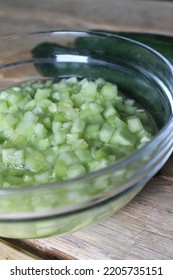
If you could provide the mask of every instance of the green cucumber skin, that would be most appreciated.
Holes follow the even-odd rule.
[[[95,78],[101,77],[99,76],[104,70],[98,67],[96,69],[88,64],[84,66],[78,63],[73,63],[73,66],[68,64],[63,67],[59,67],[55,59],[56,55],[60,54],[69,54],[90,56],[95,58],[99,57],[99,53],[94,51],[95,47],[99,48],[102,52],[102,47],[107,60],[108,58],[108,54],[112,52],[111,44],[105,42],[101,44],[99,39],[99,43],[97,40],[91,41],[89,37],[78,37],[75,42],[75,46],[73,47],[62,46],[62,45],[50,42],[44,42],[39,44],[34,48],[32,49],[31,54],[36,60],[41,58],[45,59],[45,63],[35,63],[35,67],[40,74],[45,77],[69,77],[70,75],[74,76],[83,77],[90,77],[95,76]],[[118,32],[99,30],[93,30],[91,31],[103,34],[106,33],[110,35],[117,35],[132,39],[147,45],[162,54],[166,58],[173,64],[173,37],[169,36],[154,34],[141,33],[133,32]],[[105,79],[111,80],[112,74],[105,71]],[[53,59],[49,63],[46,58]],[[74,64],[75,64],[75,73],[74,70]],[[90,76],[87,76],[89,72]]]
[[[173,38],[172,36],[156,34],[154,33],[147,34],[149,33],[128,32],[117,32],[102,30],[91,30],[101,33],[107,33],[111,35],[117,35],[125,37],[139,42],[149,46],[150,47],[161,53],[164,56],[172,63],[173,63]]]
[[[66,46],[50,42],[45,42],[37,45],[32,51],[33,58],[44,58],[52,58],[52,61],[49,61],[35,64],[38,71],[43,77],[61,77],[59,78],[74,76],[78,77],[95,78],[104,77],[105,80],[115,83],[123,84],[122,73],[117,71],[115,76],[115,69],[111,67],[108,69],[105,64],[83,63],[76,62],[70,63],[66,62],[60,63],[56,63],[55,55],[68,54],[73,55],[86,56],[92,59],[100,60],[100,54],[103,62],[105,58],[108,63],[113,63],[115,58],[115,63],[117,63],[114,53],[114,49],[111,43],[111,36],[116,35],[129,38],[145,44],[162,54],[166,58],[173,64],[173,37],[163,35],[132,32],[117,32],[102,30],[90,30],[92,35],[100,33],[101,36],[88,36],[84,37],[79,35],[75,40],[74,45]],[[162,106],[160,101],[156,96],[152,96],[152,101],[148,93],[142,95],[142,100],[144,107],[148,108],[148,103],[150,112],[157,121],[157,125],[160,129],[163,124],[163,118],[160,113],[162,110]],[[121,90],[125,92],[128,87],[128,93],[134,98],[132,90],[135,88],[137,92],[137,86],[131,78],[126,81],[126,88]],[[135,56],[136,48],[127,49],[125,44],[121,47],[120,51],[133,57]],[[164,111],[164,116],[169,111],[169,107]],[[103,39],[107,33],[108,40],[103,40]],[[144,87],[143,92],[148,91]]]
[[[168,36],[152,34],[146,34],[134,33],[130,33],[128,34],[124,34],[125,36],[134,40],[138,40],[138,41],[147,45],[156,50],[166,57],[172,64],[173,62],[173,38]],[[123,33],[122,33],[118,35],[123,35]]]
[[[40,58],[46,58],[44,59],[51,58],[55,58],[56,54],[58,53],[62,53],[62,54],[66,52],[66,48],[62,46],[55,43],[49,42],[45,42],[40,44],[33,48],[31,52],[33,57],[37,59]],[[39,73],[40,73],[44,76],[50,76],[48,77],[54,76],[58,74],[58,70],[56,64],[52,62],[50,63],[42,63],[44,64],[35,63],[35,66]]]
[[[145,44],[159,52],[164,56],[173,64],[173,37],[169,36],[156,34],[152,33],[148,34],[146,33],[130,32],[117,32],[102,30],[91,30],[91,31],[103,34],[117,35],[132,39],[144,44]],[[90,38],[80,38],[80,37],[76,39],[76,49],[69,47],[65,47],[55,43],[49,42],[45,42],[37,45],[31,52],[34,58],[55,58],[55,55],[60,54],[66,53],[77,54],[81,54],[83,51],[86,55],[87,50],[79,50],[80,44],[78,46],[78,42],[80,43],[84,42],[88,48],[88,52],[90,53],[92,49],[89,41],[87,40]],[[62,72],[57,68],[56,63],[52,62],[50,63],[46,63],[46,69],[44,64],[35,64],[36,68],[43,76],[56,76]],[[111,49],[111,46],[107,45],[108,46],[103,46],[107,48],[107,50]]]

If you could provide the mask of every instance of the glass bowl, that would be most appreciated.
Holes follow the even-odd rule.
[[[0,189],[0,236],[14,238],[36,238],[67,233],[74,231],[108,217],[128,203],[158,171],[165,164],[173,149],[173,70],[171,64],[161,55],[152,49],[140,43],[122,37],[104,33],[81,31],[48,31],[42,32],[5,37],[0,39],[0,90],[31,80],[36,80],[59,77],[68,77],[72,76],[94,78],[103,78],[118,85],[120,89],[140,103],[150,112],[154,119],[158,129],[158,133],[147,145],[128,156],[107,167],[70,180],[35,186],[31,186],[22,188]]]

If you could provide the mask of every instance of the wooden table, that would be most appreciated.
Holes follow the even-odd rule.
[[[150,181],[136,198],[130,203],[116,214],[109,218],[97,224],[74,233],[62,236],[43,239],[29,240],[13,240],[0,238],[0,259],[86,259],[173,259],[173,155],[169,160],[158,174]],[[61,1],[53,0],[46,1],[40,0],[35,1],[12,0],[1,0],[0,15],[0,35],[51,29],[85,29],[98,28],[116,31],[138,31],[153,32],[173,35],[173,3],[169,1],[135,1],[129,0],[111,1],[93,0],[80,1],[78,0],[65,0]]]

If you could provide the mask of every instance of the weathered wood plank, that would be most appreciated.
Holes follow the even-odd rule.
[[[57,29],[68,28],[73,29],[102,28],[111,30],[132,31],[137,31],[154,32],[168,34],[173,34],[172,25],[173,27],[173,4],[169,1],[146,1],[124,0],[118,1],[110,0],[106,1],[106,6],[104,0],[89,0],[85,1],[73,0],[54,0],[44,1],[40,0],[36,1],[32,0],[28,1],[18,0],[1,0],[0,19],[0,35],[5,34],[36,31],[46,29]]]
[[[14,245],[14,244],[5,240],[0,238],[0,260],[30,260],[41,259],[40,257],[35,254],[33,254],[29,252],[24,249]]]

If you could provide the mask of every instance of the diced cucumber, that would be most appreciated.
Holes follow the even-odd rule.
[[[1,101],[0,99],[0,113],[7,113],[9,109],[6,101],[2,99]]]
[[[58,158],[55,163],[54,169],[52,175],[52,176],[55,180],[56,178],[59,179],[64,179],[66,177],[67,171],[67,165],[63,159],[60,159]]]
[[[81,90],[84,95],[87,96],[94,98],[97,94],[97,84],[95,82],[91,81],[85,80],[82,85],[82,89]]]
[[[67,134],[68,132],[69,134],[72,128],[73,123],[70,121],[68,122],[64,122],[62,125],[62,130]],[[77,132],[76,133],[77,135]]]
[[[109,141],[112,143],[124,146],[135,146],[135,138],[127,131],[123,129],[117,128],[119,129],[116,129],[112,136],[111,140]]]
[[[35,109],[38,107],[42,109],[44,111],[48,110],[49,106],[52,104],[51,100],[47,99],[42,99],[40,100],[34,100],[36,101],[36,105]]]
[[[68,119],[63,112],[59,111],[55,113],[54,116],[54,121],[63,122],[67,122],[68,120]]]
[[[102,113],[104,110],[103,106],[100,106],[99,104],[91,102],[87,103],[82,104],[81,108],[80,106],[81,110],[89,110],[89,112],[91,112],[93,114]]]
[[[85,99],[85,97],[83,93],[82,92],[78,92],[80,93],[72,94],[71,98],[75,107],[80,107],[83,103],[84,105]]]
[[[13,127],[17,124],[19,120],[17,116],[13,116],[13,115],[8,113],[8,115],[7,113],[1,121],[0,126],[0,131],[4,131],[9,129]]]
[[[78,84],[78,80],[77,77],[70,77],[72,78],[69,78],[66,80],[66,84],[70,86],[72,86]]]
[[[14,132],[11,136],[9,140],[10,142],[10,146],[17,147],[21,147],[26,146],[27,142],[27,137],[28,136],[17,133]]]
[[[40,81],[36,82],[35,81],[32,85],[32,86],[34,90],[41,89],[44,87],[44,84]]]
[[[47,130],[51,130],[52,126],[52,121],[50,117],[48,116],[44,117],[43,115],[42,120],[42,122],[45,127]]]
[[[3,185],[3,187],[8,188],[12,186],[17,187],[21,185],[21,183],[22,179],[24,178],[16,175],[9,174],[8,177],[4,178],[4,180],[6,180]]]
[[[62,152],[59,154],[59,159],[63,160],[67,165],[70,165],[78,162],[79,161],[77,156],[76,156],[75,152],[71,150],[72,151],[68,151]]]
[[[8,129],[4,131],[3,130],[2,136],[3,134],[4,138],[9,139],[12,137],[13,137],[14,133],[14,128],[12,127]]]
[[[73,124],[71,131],[72,133],[76,133],[83,132],[85,127],[85,121],[81,119],[79,118],[80,117],[76,118]]]
[[[25,104],[24,109],[26,112],[27,110],[31,111],[35,108],[36,104],[36,101],[33,99],[31,100],[27,103]]]
[[[118,93],[117,86],[110,83],[107,83],[103,85],[100,91],[100,93],[103,99],[107,101],[108,100],[114,100]]]
[[[146,143],[150,141],[152,136],[151,135],[149,132],[143,129],[138,132],[139,142],[142,143]]]
[[[127,120],[128,126],[131,133],[136,133],[143,129],[143,126],[140,120],[140,119],[135,116],[131,116],[133,117],[128,117]]]
[[[27,139],[29,142],[33,133],[33,130],[35,123],[31,121],[26,121],[22,120],[17,126],[15,130],[15,134],[18,135],[22,135],[28,138]]]
[[[104,159],[102,158],[107,158],[108,154],[106,150],[105,150],[103,146],[102,148],[98,149],[95,150],[93,156],[94,154],[94,158],[97,160]]]
[[[66,139],[66,135],[64,131],[60,130],[62,131],[60,131],[57,133],[53,135],[53,145],[63,144],[64,143]]]
[[[78,141],[79,137],[79,133],[75,133],[71,134],[66,134],[66,143],[72,145],[73,145]]]
[[[33,184],[33,175],[25,174],[23,178],[23,183],[26,185]]]
[[[25,160],[24,165],[26,170],[28,170],[33,173],[39,173],[46,170],[48,167],[46,157],[39,151],[33,148],[31,148],[27,147],[25,153]]]
[[[74,142],[73,146],[74,144],[74,148],[84,150],[88,148],[88,143],[83,139],[78,139]]]
[[[25,97],[24,97],[18,101],[16,101],[16,103],[14,103],[14,104],[17,104],[19,108],[22,109],[29,101],[30,100],[28,97],[25,96]],[[12,104],[13,104],[13,103]]]
[[[76,163],[72,165],[67,169],[67,178],[71,178],[83,175],[86,173],[86,169],[85,168],[82,164]]]
[[[45,138],[47,135],[47,130],[42,123],[37,122],[35,125],[33,133],[38,137],[41,138]]]
[[[98,134],[99,139],[102,141],[102,142],[107,143],[109,142],[115,129],[110,125],[109,124],[105,122],[105,124],[104,122]]]
[[[48,107],[48,111],[51,113],[54,113],[58,111],[57,105],[56,104],[52,102]]]
[[[89,150],[87,149],[83,150],[85,149],[78,149],[76,150],[75,151],[75,152],[77,156],[78,157],[80,162],[83,163],[87,163],[91,161],[92,161],[92,156]]]
[[[61,122],[53,121],[52,124],[52,132],[55,133],[57,133],[60,129],[61,131],[62,125],[62,123]]]
[[[85,122],[89,124],[92,124],[99,123],[97,124],[101,123],[99,124],[103,123],[104,120],[101,114],[99,113],[95,114],[97,113],[93,113],[89,107],[88,109],[86,109],[80,112],[80,118],[84,119]]]
[[[38,100],[44,99],[49,97],[51,93],[51,89],[46,89],[48,88],[41,89],[39,88],[36,92],[34,97],[37,101]]]
[[[92,171],[98,170],[105,167],[109,165],[109,164],[108,160],[104,159],[99,159],[101,160],[94,161],[94,160],[88,163],[88,167],[90,171],[94,170]]]
[[[38,115],[37,117],[33,112],[28,111],[24,113],[22,121],[29,122],[31,122],[36,123],[38,119]]]
[[[9,165],[9,166],[11,165],[16,168],[18,169],[22,169],[24,166],[24,150],[17,150],[13,148],[9,148],[7,149],[3,149],[2,152],[2,159],[3,163]]]
[[[17,92],[13,89],[10,90],[10,89],[6,91],[7,93],[5,100],[6,100],[9,105],[9,106],[19,102],[19,100],[23,99],[22,93],[21,92]]]
[[[148,116],[147,112],[143,109],[137,109],[136,112],[136,116],[140,119],[142,123],[147,123],[148,121]]]
[[[71,145],[65,144],[61,145],[58,147],[58,149],[59,153],[67,151],[71,151],[72,148]]]
[[[59,101],[63,98],[63,94],[60,92],[56,91],[52,93],[52,97],[55,101]]]
[[[42,184],[40,183],[45,183],[50,181],[50,175],[48,171],[45,172],[37,174],[34,175],[34,178],[35,182],[39,183]]]
[[[94,139],[98,139],[98,133],[100,128],[100,124],[96,124],[98,123],[94,124],[88,125],[85,127],[84,136],[86,140]]]
[[[49,139],[45,138],[46,139],[42,139],[34,138],[35,139],[31,139],[31,143],[33,147],[34,146],[40,150],[44,150],[50,147],[50,143]]]
[[[112,104],[108,104],[110,105],[105,107],[107,108],[105,108],[103,114],[104,118],[106,118],[106,119],[111,116],[115,116],[117,112],[113,105]]]
[[[83,175],[87,172],[103,168],[142,147],[152,139],[152,136],[156,131],[155,123],[145,109],[138,107],[135,101],[129,97],[125,97],[114,84],[105,81],[101,78],[94,80],[90,80],[86,78],[80,80],[76,77],[72,77],[68,79],[64,78],[57,82],[50,80],[27,82],[0,92],[0,178],[1,186],[5,188],[48,183],[58,180],[63,180]]]
[[[118,128],[123,129],[128,131],[128,126],[127,122],[122,119],[121,118],[116,116],[114,120],[115,122],[115,126]]]
[[[8,112],[11,114],[14,114],[19,113],[20,106],[19,108],[18,104],[14,104],[12,105],[8,108]]]
[[[68,121],[73,121],[77,118],[79,117],[79,112],[78,108],[71,108],[67,109],[65,113],[64,113],[66,118],[67,118]]]
[[[48,88],[52,87],[53,81],[51,80],[46,80],[45,83],[45,88]]]

